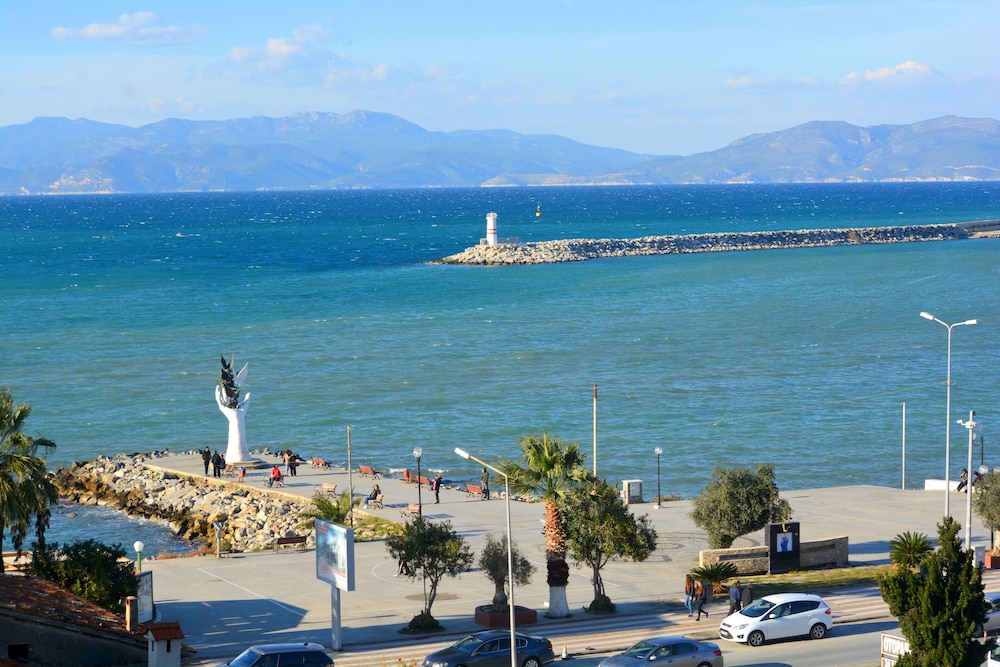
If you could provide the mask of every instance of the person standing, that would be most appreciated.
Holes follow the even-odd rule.
[[[732,614],[741,609],[742,601],[742,590],[739,579],[729,588],[729,614]]]
[[[436,474],[431,484],[431,488],[434,493],[435,499],[435,504],[439,504],[439,493],[442,483],[442,479],[440,474]]]
[[[685,577],[685,585],[684,589],[685,593],[685,603],[688,613],[688,617],[693,616],[694,600],[694,582],[693,577],[688,573]]]
[[[204,474],[207,476],[209,473],[209,467],[211,463],[212,459],[212,454],[210,449],[207,445],[202,452],[201,456],[203,460],[204,466]]]
[[[751,605],[753,601],[753,596],[752,583],[748,582],[748,583],[743,589],[741,596],[741,604],[743,609],[744,609]]]
[[[704,582],[700,581],[695,581],[695,600],[697,616],[696,620],[700,620],[702,613],[707,617],[709,615],[707,611],[704,611],[703,607],[707,600],[707,595]]]
[[[489,488],[489,473],[487,468],[483,466],[482,470],[481,481],[482,494],[482,499],[489,499],[490,495]]]
[[[221,456],[216,449],[210,458],[213,468],[213,473],[214,477],[221,477],[222,460]]]

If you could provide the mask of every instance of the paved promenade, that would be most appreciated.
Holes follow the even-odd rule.
[[[315,578],[315,550],[286,547],[279,553],[263,552],[143,561],[144,570],[153,571],[154,595],[159,620],[180,620],[187,644],[196,648],[200,664],[215,665],[235,656],[243,648],[254,643],[315,641],[331,647],[331,587]],[[520,629],[552,639],[558,656],[565,649],[569,656],[623,648],[645,635],[664,632],[714,638],[727,604],[711,603],[709,620],[692,621],[683,606],[683,575],[697,563],[699,549],[708,548],[703,535],[689,517],[690,501],[633,505],[633,511],[649,515],[660,537],[657,551],[645,563],[611,563],[604,569],[605,588],[620,612],[614,616],[594,617],[582,610],[594,597],[587,570],[573,568],[567,592],[572,618],[544,619],[548,597],[544,567],[543,504],[514,501],[510,504],[514,539],[537,568],[532,584],[515,590],[515,603],[538,610],[540,623]],[[427,638],[402,635],[398,631],[422,609],[423,582],[395,576],[397,564],[388,556],[383,541],[356,544],[356,591],[341,593],[343,651],[336,654],[337,666],[383,665],[418,659],[462,634],[483,629],[472,620],[474,607],[489,603],[494,587],[478,569],[442,582],[432,612],[447,631]],[[917,491],[868,486],[850,486],[784,492],[805,541],[848,535],[852,564],[888,564],[888,541],[903,531],[920,531],[934,538],[944,507],[944,491]],[[432,521],[448,521],[467,538],[477,555],[486,533],[503,534],[506,526],[505,500],[468,498],[463,490],[442,488],[440,504],[435,504],[432,491],[422,489],[424,515]],[[250,471],[245,484],[263,492],[311,497],[317,484],[334,481],[341,490],[349,487],[348,472],[311,468],[307,463],[283,489],[266,490],[262,482],[267,469]],[[889,614],[876,589],[857,589],[829,599],[838,621],[886,618]],[[418,500],[418,488],[399,479],[378,479],[385,495],[385,508],[373,514],[400,521],[400,507]],[[200,457],[183,455],[157,460],[159,467],[203,478]],[[949,509],[964,525],[966,495],[953,492]],[[989,535],[973,514],[973,544],[989,545]],[[356,495],[366,495],[373,482],[353,474]],[[760,544],[763,533],[744,537],[738,544]],[[987,574],[988,588],[1000,588],[1000,575]],[[478,479],[478,468],[470,463],[467,479]],[[238,484],[227,477],[217,483]]]

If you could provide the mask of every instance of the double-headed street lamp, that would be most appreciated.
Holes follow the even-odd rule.
[[[920,317],[936,322],[946,327],[948,332],[947,341],[947,368],[946,391],[946,450],[945,473],[945,516],[950,516],[950,428],[951,420],[950,413],[951,391],[951,345],[952,329],[957,326],[978,324],[977,318],[951,324],[947,324],[928,312],[924,311],[920,313]]]
[[[510,593],[508,602],[509,610],[509,622],[511,667],[519,667],[516,655],[516,637],[514,591],[514,576],[512,530],[511,521],[509,477],[506,473],[474,456],[457,446],[453,451],[463,459],[475,461],[504,477],[506,506],[508,571],[508,577]]]
[[[972,464],[974,441],[974,432],[979,426],[975,421],[975,411],[970,412],[968,421],[957,420],[958,424],[968,429],[969,433],[968,458],[967,469],[966,486],[965,491],[967,495],[966,502],[965,545],[966,551],[971,549],[972,495],[973,491],[972,487],[974,482],[975,476],[973,472]]]

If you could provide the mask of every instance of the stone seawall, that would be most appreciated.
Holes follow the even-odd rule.
[[[308,535],[311,544],[313,532],[295,528],[303,520],[297,515],[311,506],[308,502],[268,490],[256,489],[247,484],[213,482],[208,478],[181,475],[154,467],[160,458],[156,455],[122,455],[104,457],[58,470],[52,476],[63,500],[82,504],[105,505],[134,516],[166,521],[179,537],[213,546],[215,541],[214,521],[223,524],[222,539],[234,551],[246,551],[270,548],[275,537],[291,532]]]
[[[574,239],[517,244],[477,245],[457,254],[446,257],[433,263],[468,265],[524,265],[583,261],[593,259],[656,255],[771,249],[798,248],[952,240],[970,238],[969,230],[959,225],[946,224],[940,225],[905,226],[840,229],[796,230],[765,232],[727,233],[669,236],[652,236],[629,239]]]

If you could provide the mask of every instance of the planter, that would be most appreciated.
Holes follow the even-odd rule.
[[[984,565],[986,569],[1000,569],[1000,555],[994,554],[987,552],[984,556]]]
[[[508,627],[510,617],[508,611],[500,612],[493,612],[491,604],[483,606],[479,606],[475,608],[475,621],[478,625],[482,625],[491,628],[495,628]],[[537,614],[536,610],[514,605],[515,612],[514,617],[516,626],[535,624],[537,621]]]

